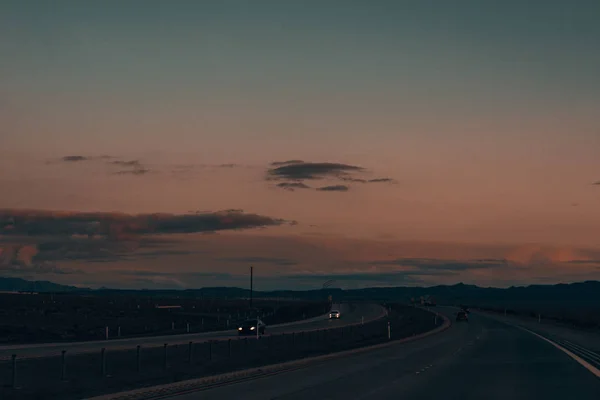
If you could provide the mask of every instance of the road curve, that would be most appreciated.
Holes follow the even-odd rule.
[[[165,343],[174,344],[186,344],[190,341],[197,343],[213,340],[224,340],[238,337],[237,331],[233,329],[226,331],[222,331],[136,338],[115,339],[102,341],[60,343],[30,344],[6,346],[0,346],[0,360],[10,359],[12,354],[17,354],[19,358],[33,358],[55,356],[60,354],[62,350],[66,350],[70,355],[77,354],[96,352],[101,348],[112,350],[132,349],[139,345],[146,347],[161,346]],[[338,320],[329,320],[328,315],[323,315],[309,319],[278,325],[267,326],[266,334],[287,333],[331,328],[360,323],[363,319],[367,322],[384,316],[385,310],[380,305],[356,303],[358,304],[340,304],[333,307],[341,310],[342,318]]]
[[[336,358],[300,369],[201,391],[170,397],[174,400],[214,400],[243,398],[247,400],[269,399],[290,400],[311,398],[328,399],[431,399],[435,398],[468,399],[600,399],[600,380],[564,353],[549,343],[523,330],[480,315],[472,315],[469,323],[457,322],[444,332],[411,342],[394,344],[367,352]],[[454,310],[439,308],[442,313],[452,317]]]

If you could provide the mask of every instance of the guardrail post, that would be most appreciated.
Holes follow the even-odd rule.
[[[186,324],[186,332],[189,333],[190,331],[190,325],[188,321]]]
[[[163,368],[166,369],[167,369],[168,365],[168,347],[167,349],[168,344],[166,343],[165,342],[163,346],[164,350],[163,363]]]
[[[106,350],[107,349],[103,348],[101,350],[101,376],[104,377],[106,376]]]
[[[139,345],[137,345],[136,350],[136,370],[138,373],[141,372],[141,346]]]
[[[387,324],[387,332],[388,340],[391,340],[391,330],[390,321],[388,321]]]
[[[188,363],[190,363],[191,365],[193,358],[193,343],[191,340],[188,344]]]
[[[232,353],[232,340],[230,339],[228,339],[228,357],[231,357]]]
[[[64,381],[66,380],[66,350],[62,350],[61,355],[61,380]]]
[[[17,369],[16,360],[17,356],[16,354],[12,354],[12,371],[11,388],[16,389],[17,387]]]

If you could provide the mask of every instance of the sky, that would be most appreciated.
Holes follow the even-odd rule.
[[[416,1],[199,1],[107,0],[103,2],[4,0],[0,6],[0,274],[93,287],[184,287],[245,285],[248,266],[254,262],[266,288],[314,288],[331,278],[341,287],[450,284],[460,282],[494,286],[600,279],[600,118],[600,51],[600,4],[596,1]]]

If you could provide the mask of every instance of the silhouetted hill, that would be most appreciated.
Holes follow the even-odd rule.
[[[331,295],[335,301],[356,301],[369,300],[410,302],[412,298],[418,299],[422,296],[432,296],[440,304],[473,304],[509,307],[514,305],[535,307],[541,304],[545,306],[567,306],[600,307],[600,281],[587,281],[577,283],[550,285],[535,285],[504,288],[481,287],[460,283],[453,285],[444,285],[429,287],[404,287],[370,288],[346,290],[333,288],[304,291],[283,290],[279,291],[254,291],[253,296],[257,298],[282,298],[289,299],[322,300]],[[92,292],[102,295],[133,293],[137,295],[221,298],[249,298],[251,293],[248,289],[235,287],[208,287],[199,289],[177,290],[123,290],[102,288]],[[89,293],[90,289],[61,285],[45,281],[29,281],[18,278],[0,278],[0,291],[81,292]]]
[[[46,281],[30,281],[19,278],[0,277],[0,291],[21,292],[70,292],[88,290],[90,289],[84,289],[73,286],[62,285]]]

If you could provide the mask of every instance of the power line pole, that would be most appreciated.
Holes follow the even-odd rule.
[[[250,266],[250,307],[252,310],[253,304],[252,306],[253,298],[253,266]]]

